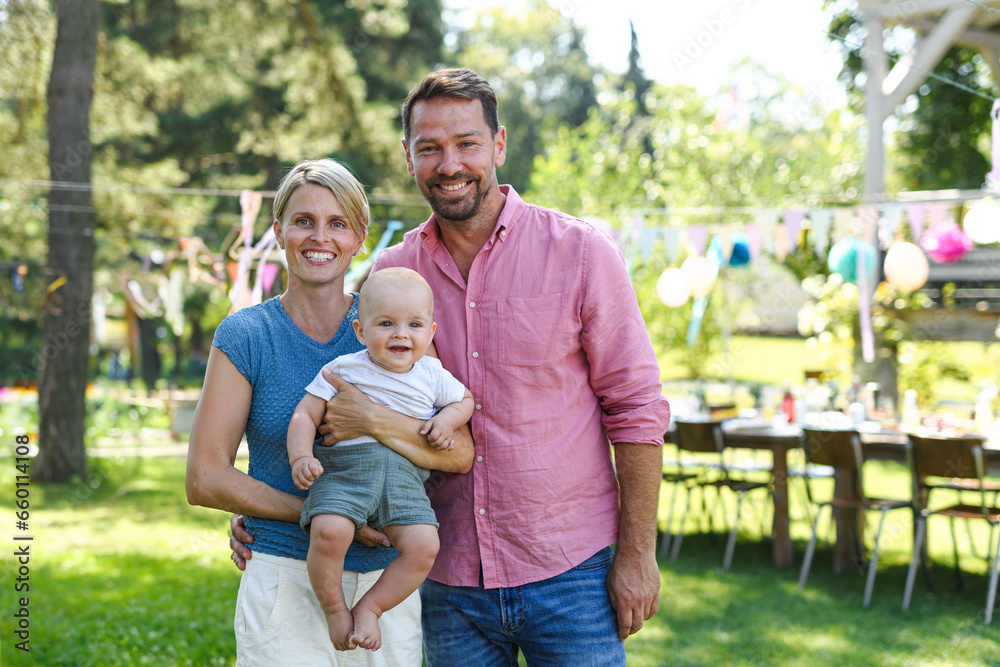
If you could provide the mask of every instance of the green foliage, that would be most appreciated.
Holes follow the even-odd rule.
[[[46,88],[54,45],[55,20],[49,3],[42,0],[27,0],[22,2],[4,3],[0,23],[0,114],[0,144],[3,148],[4,159],[0,161],[0,179],[48,179],[46,128]],[[47,250],[47,216],[44,199],[37,188],[25,185],[0,186],[0,226],[4,231],[4,243],[0,245],[0,378],[22,378],[23,351],[40,340],[40,321],[37,310],[47,285],[43,271]],[[13,274],[19,265],[25,268],[22,292],[13,288]]]
[[[990,112],[996,89],[989,66],[982,55],[970,46],[952,46],[935,66],[932,73],[909,100],[894,112],[898,123],[898,140],[887,144],[888,191],[905,190],[976,189],[982,186],[990,166],[988,159],[991,127]],[[856,6],[847,6],[840,0],[825,0],[824,7],[835,7],[829,30],[844,56],[844,65],[838,78],[847,91],[850,107],[860,114],[864,108],[864,63],[861,55],[864,38],[863,27],[856,17]],[[895,25],[884,32],[884,41],[891,68],[905,53],[905,46],[913,41],[910,30]]]
[[[901,118],[899,144],[902,187],[909,190],[978,189],[984,184],[986,174],[990,169],[989,156],[992,122],[990,116],[995,89],[988,66],[978,52],[966,47],[951,47],[933,72],[958,85],[946,85],[932,78],[916,92],[917,106],[910,117]]]
[[[536,158],[531,195],[537,202],[581,215],[603,217],[616,226],[627,224],[636,209],[666,209],[697,206],[749,207],[797,203],[801,206],[821,205],[830,196],[849,202],[857,197],[861,160],[857,118],[839,111],[825,112],[817,101],[779,81],[761,74],[761,95],[746,101],[746,113],[732,119],[690,88],[653,86],[644,99],[649,116],[639,117],[632,89],[601,91],[598,106],[583,125],[575,128],[564,125],[555,130],[544,154]],[[714,216],[701,221],[685,217],[685,223],[720,221]],[[737,213],[723,222],[739,222]]]
[[[523,10],[516,13],[497,7],[481,11],[469,29],[458,32],[448,58],[452,65],[472,68],[489,81],[497,93],[500,122],[506,128],[508,141],[506,162],[499,172],[500,182],[512,184],[519,193],[526,191],[532,178],[534,158],[545,150],[549,134],[558,124],[575,127],[584,122],[595,103],[595,77],[599,72],[589,64],[583,41],[584,34],[564,13],[544,0],[529,0]]]
[[[441,59],[441,0],[413,0],[410,2],[359,0],[351,3],[210,2],[203,0],[103,2],[90,136],[93,142],[94,207],[97,213],[95,293],[114,317],[124,316],[122,287],[127,280],[139,280],[151,300],[161,286],[159,265],[149,261],[151,254],[176,255],[179,238],[198,236],[211,251],[225,251],[239,225],[239,206],[232,194],[244,188],[273,189],[287,166],[303,158],[330,155],[344,159],[371,188],[392,191],[410,187],[400,155],[397,106],[411,84]],[[0,379],[33,382],[38,364],[25,363],[25,356],[36,356],[40,345],[38,314],[49,281],[45,275],[48,176],[45,101],[55,31],[52,3],[34,0],[4,3],[0,19],[0,144],[7,159],[0,164],[0,179],[16,179],[23,182],[0,185],[0,222],[7,233],[0,249]],[[188,302],[209,299],[219,288],[202,282],[185,286]],[[10,271],[25,265],[24,291],[10,290]],[[178,194],[176,188],[197,188],[218,194]],[[258,237],[268,225],[266,207],[255,230]],[[65,164],[79,158],[72,147],[65,147]],[[14,355],[14,349],[35,349],[35,355]],[[198,323],[210,331],[219,320]]]

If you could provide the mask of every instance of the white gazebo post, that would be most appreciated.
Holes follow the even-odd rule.
[[[909,0],[905,2],[882,0],[859,0],[859,11],[866,33],[862,53],[864,68],[867,78],[865,96],[865,113],[868,135],[863,203],[875,206],[885,200],[885,157],[883,124],[900,104],[919,87],[952,45],[967,38],[967,32],[981,8],[965,0]],[[884,46],[883,31],[887,24],[901,24],[914,28],[920,36],[909,51],[899,58],[890,71]],[[876,358],[878,376],[885,395],[897,399],[896,360]],[[986,58],[996,73],[996,54],[1000,43],[991,40]]]
[[[884,0],[859,0],[859,7],[866,33],[862,55],[868,80],[866,87],[866,118],[868,130],[868,148],[865,179],[864,203],[878,203],[885,187],[884,141],[882,131],[882,124],[908,96],[917,90],[950,47],[957,42],[971,42],[979,35],[978,49],[987,46],[983,32],[967,31],[980,10],[978,6],[964,0],[910,0],[906,2],[888,2]],[[922,34],[910,50],[898,59],[890,72],[881,34],[887,22],[911,26]],[[1000,45],[994,33],[988,33],[995,38],[987,43],[993,49],[983,49],[992,68],[996,62],[996,50]]]

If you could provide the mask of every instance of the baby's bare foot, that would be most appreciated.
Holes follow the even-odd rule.
[[[381,637],[377,614],[370,610],[355,608],[353,613],[354,627],[353,631],[350,635],[350,641],[354,642],[357,646],[375,651],[381,647]]]
[[[331,640],[337,650],[352,650],[359,645],[352,640],[354,628],[354,623],[352,613],[346,609],[343,611],[326,614]]]

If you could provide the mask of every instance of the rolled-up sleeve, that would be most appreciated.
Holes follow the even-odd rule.
[[[621,254],[610,238],[595,228],[588,241],[583,269],[584,289],[581,294],[582,342],[590,367],[590,381],[604,413],[602,422],[611,443],[635,443],[661,445],[670,420],[670,408],[667,399],[661,394],[660,370]]]

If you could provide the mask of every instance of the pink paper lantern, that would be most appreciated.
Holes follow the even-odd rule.
[[[926,283],[929,273],[929,264],[923,251],[917,246],[911,243],[903,242],[895,242],[887,251],[884,262],[884,269],[887,282],[903,292],[911,292],[917,290]]]
[[[973,242],[965,232],[953,221],[944,221],[933,226],[925,231],[921,239],[921,245],[930,257],[937,263],[956,263],[973,247]]]
[[[679,307],[685,304],[688,300],[690,296],[690,291],[687,284],[684,273],[678,268],[671,267],[665,270],[658,279],[656,288],[658,296],[663,303],[671,307]]]

